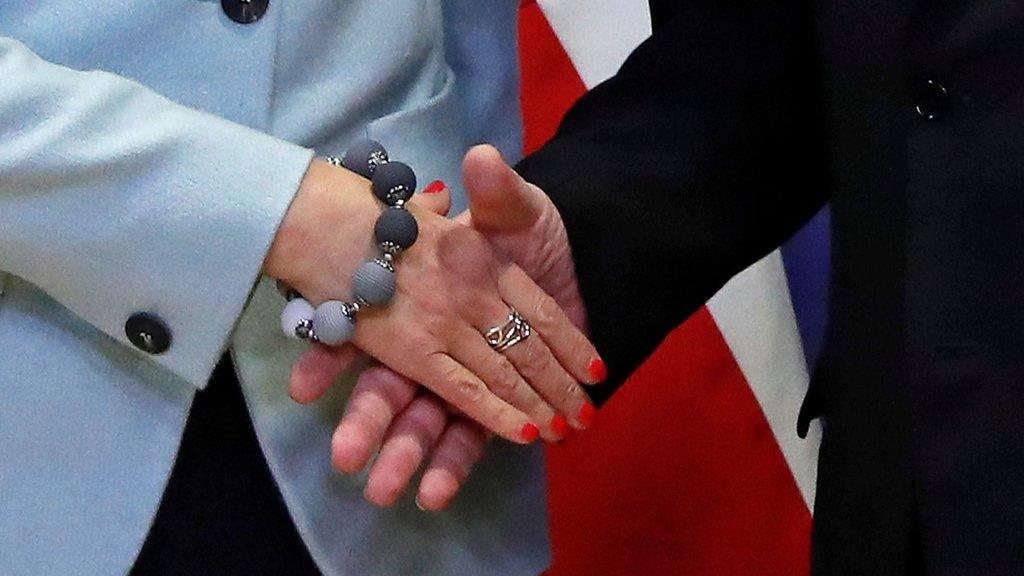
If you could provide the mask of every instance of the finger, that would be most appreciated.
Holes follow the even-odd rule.
[[[558,432],[554,428],[558,426],[555,407],[549,404],[537,390],[547,383],[532,380],[528,382],[508,357],[495,351],[486,341],[482,334],[488,327],[473,329],[468,329],[453,337],[451,346],[452,356],[480,378],[492,393],[502,400],[528,415],[534,423],[538,424],[543,437],[548,441],[560,441],[564,436],[564,431]],[[489,316],[501,318],[502,311]],[[504,308],[501,304],[495,308],[500,311]],[[504,312],[507,316],[507,307]]]
[[[347,473],[354,473],[362,470],[378,448],[397,414],[401,413],[413,400],[420,386],[382,366],[370,367],[360,375],[343,417],[332,438],[332,463],[337,470]]]
[[[439,215],[446,216],[449,212],[451,208],[451,195],[450,190],[446,184],[440,180],[436,180],[423,189],[419,194],[414,195],[409,203]]]
[[[548,345],[562,366],[580,382],[593,385],[601,383],[606,378],[606,368],[597,351],[587,337],[575,326],[555,300],[537,286],[529,276],[520,268],[514,265],[504,268],[498,280],[501,297],[517,310]]]
[[[447,421],[447,417],[444,406],[436,396],[428,393],[419,395],[397,418],[388,433],[378,457],[372,466],[364,493],[366,499],[378,506],[387,507],[397,502],[443,432]]]
[[[527,415],[495,395],[482,380],[452,357],[444,353],[433,353],[428,356],[426,361],[419,364],[412,376],[447,402],[463,412],[469,417],[511,442],[519,444],[530,444],[539,437],[539,428]]]
[[[471,209],[473,224],[478,230],[492,232],[511,232],[530,228],[543,214],[546,202],[542,192],[528,183],[507,164],[497,149],[489,145],[480,145],[473,148],[467,153],[463,163],[463,175]]]
[[[473,468],[483,455],[489,436],[480,426],[473,422],[461,418],[451,421],[436,445],[420,484],[416,500],[418,506],[426,511],[438,512],[447,507],[468,478]]]
[[[509,266],[496,261],[492,248],[480,239],[477,233],[468,229],[457,229],[449,232],[439,244],[439,261],[447,275],[447,288],[460,297],[452,304],[457,307],[459,316],[467,323],[446,328],[444,337],[450,355],[479,377],[496,396],[530,416],[541,428],[544,438],[549,441],[558,441],[563,436],[553,431],[551,423],[557,424],[555,409],[535,390],[546,383],[526,380],[508,358],[494,351],[487,343],[484,335],[493,327],[504,323],[508,315],[508,305],[499,298],[499,280],[503,269]]]
[[[322,397],[338,377],[352,366],[359,356],[359,352],[352,344],[336,348],[331,348],[320,345],[314,345],[308,349],[293,367],[290,377],[289,388],[289,394],[292,399],[301,404],[307,404],[315,401]]]
[[[543,338],[538,334],[534,334],[519,343],[507,349],[502,353],[522,376],[545,401],[545,406],[549,405],[556,411],[550,420],[549,427],[556,440],[563,440],[569,432],[570,423],[575,429],[584,430],[588,425],[579,417],[584,405],[588,403],[589,399],[574,377],[565,370],[555,357]]]

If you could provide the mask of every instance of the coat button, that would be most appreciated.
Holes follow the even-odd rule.
[[[125,323],[125,333],[130,342],[141,350],[149,354],[158,355],[167,351],[170,347],[172,338],[170,330],[161,318],[151,313],[135,313]]]
[[[221,0],[222,8],[228,17],[234,21],[243,24],[250,24],[258,21],[264,16],[268,8],[269,0]]]
[[[950,97],[948,92],[942,84],[934,80],[929,79],[922,82],[918,85],[915,95],[915,109],[919,116],[929,121],[938,119],[945,115],[949,108],[950,104]]]

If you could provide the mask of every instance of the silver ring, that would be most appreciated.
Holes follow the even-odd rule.
[[[532,333],[532,328],[515,309],[510,307],[509,315],[504,323],[488,330],[484,336],[488,343],[496,352],[501,353],[518,344],[530,337]]]

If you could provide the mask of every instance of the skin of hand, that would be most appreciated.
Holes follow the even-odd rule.
[[[593,347],[556,304],[520,268],[498,254],[479,232],[410,203],[408,207],[419,225],[419,240],[398,257],[395,295],[387,306],[363,308],[359,314],[353,343],[378,361],[426,386],[449,403],[510,441],[529,444],[541,434],[548,439],[557,439],[557,411],[574,415],[588,401],[578,382],[593,383],[588,368],[599,358]],[[383,207],[372,195],[369,182],[353,173],[316,160],[310,167],[270,249],[264,272],[293,286],[314,304],[330,299],[350,299],[351,278],[357,266],[373,251],[372,228]],[[486,344],[483,333],[505,319],[511,306],[517,309],[533,327],[535,335],[502,355]]]
[[[395,502],[430,451],[430,440],[434,440],[433,455],[418,489],[417,503],[426,510],[438,511],[449,505],[483,452],[488,437],[483,428],[449,409],[446,428],[440,433],[436,422],[416,415],[426,410],[412,405],[420,400],[417,384],[380,366],[364,372],[331,444],[334,466],[344,473],[361,470],[379,448],[380,455],[372,467],[365,495],[372,502],[385,506]],[[526,182],[506,163],[497,150],[489,146],[478,146],[468,153],[463,167],[471,208],[455,220],[478,229],[499,250],[531,276],[550,294],[577,326],[584,330],[586,314],[577,283],[566,231],[557,209],[540,189]],[[357,356],[353,349],[312,348],[294,367],[290,387],[293,399],[308,403],[321,396]],[[584,430],[594,420],[594,407],[588,403],[582,406],[573,427]],[[604,380],[604,365],[599,360],[589,367],[594,381]],[[399,429],[407,438],[401,441],[393,439]],[[570,432],[567,426],[560,428],[560,437]]]

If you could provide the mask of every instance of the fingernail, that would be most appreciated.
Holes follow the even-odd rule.
[[[421,501],[419,496],[418,494],[415,498],[415,504],[418,509],[423,512],[428,512],[428,511]]]
[[[595,383],[602,383],[607,379],[608,375],[607,366],[603,360],[599,358],[597,358],[590,363],[589,370],[590,375]]]
[[[540,432],[538,427],[532,423],[527,423],[521,428],[520,435],[521,439],[526,443],[533,443],[539,436]]]
[[[436,180],[423,189],[423,194],[432,194],[440,192],[446,189],[447,185],[442,180]]]
[[[588,402],[581,407],[578,415],[578,419],[585,428],[589,428],[594,422],[596,415],[596,409],[594,405]]]
[[[570,430],[569,424],[566,418],[559,414],[556,414],[551,422],[551,428],[554,433],[559,436],[560,439],[564,439]]]

